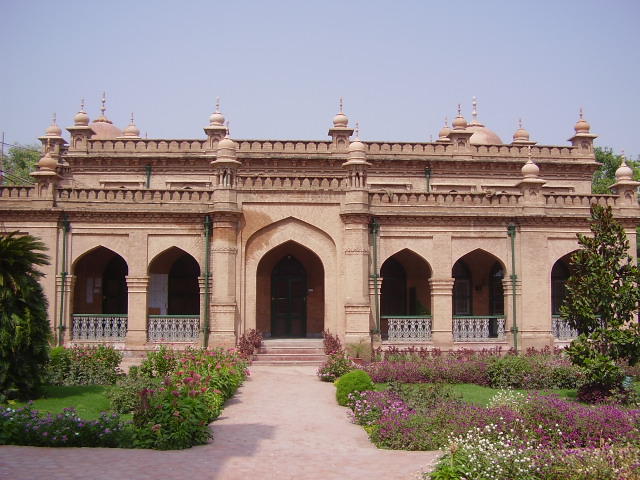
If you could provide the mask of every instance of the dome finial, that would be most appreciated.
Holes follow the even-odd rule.
[[[458,116],[461,116],[461,105],[462,104],[458,103]]]
[[[103,92],[101,101],[102,105],[101,110],[102,116],[104,116],[106,109],[105,105],[106,101],[106,96],[104,90]]]
[[[519,128],[522,129],[523,123],[522,125],[522,120],[523,119],[519,118]]]
[[[583,110],[582,105],[579,110],[579,117],[581,121],[583,118]]]
[[[473,103],[472,101],[473,109],[472,115],[473,117],[473,123],[477,123],[477,103],[476,98],[477,97],[473,96]]]
[[[85,101],[83,97],[81,100],[81,107],[80,111],[83,112],[84,110],[84,103]]]
[[[339,112],[342,113],[343,111],[343,99],[344,98],[340,97],[339,106]]]
[[[220,98],[218,95],[216,98],[216,112],[220,111],[219,110],[220,102]]]
[[[56,125],[56,113],[54,112],[53,114],[52,125]]]
[[[226,136],[229,136],[230,134],[230,121],[227,121],[226,126]]]
[[[356,138],[359,138],[359,124],[360,123],[356,122],[355,132]]]

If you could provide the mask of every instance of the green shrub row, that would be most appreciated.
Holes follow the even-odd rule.
[[[91,385],[110,385],[115,383],[117,379],[125,375],[119,367],[122,359],[122,352],[117,350],[110,346],[97,345],[93,346],[56,347],[51,350],[50,361],[46,370],[45,383],[52,385],[68,386]]]
[[[28,406],[16,410],[8,408],[0,412],[0,444],[43,446],[70,446],[175,449],[182,449],[205,443],[211,436],[209,424],[219,416],[226,400],[234,394],[248,373],[248,362],[233,350],[217,349],[212,350],[192,349],[177,351],[163,347],[156,351],[151,352],[139,368],[133,368],[129,376],[116,375],[121,379],[108,392],[114,414],[101,416],[98,420],[82,420],[71,407],[58,415],[43,415]],[[58,365],[73,365],[74,381],[98,379],[101,384],[109,377],[99,366],[105,363],[105,357],[111,358],[98,347],[90,348],[90,355],[79,355],[80,349],[65,349],[60,351]],[[120,419],[118,413],[133,412],[133,422],[125,422]],[[89,370],[83,372],[79,365]]]

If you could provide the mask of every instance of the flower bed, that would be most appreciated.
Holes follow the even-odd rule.
[[[5,444],[43,446],[78,446],[171,449],[181,449],[204,443],[211,437],[209,424],[219,416],[225,401],[233,395],[248,373],[248,363],[233,350],[216,349],[212,350],[189,349],[184,351],[176,351],[162,348],[155,352],[151,352],[135,375],[154,380],[152,388],[131,389],[118,396],[119,403],[133,410],[133,422],[122,422],[117,414],[101,416],[97,421],[87,421],[79,418],[73,409],[66,409],[63,413],[55,415],[42,415],[28,406],[17,410],[7,409],[0,414],[0,443]],[[128,394],[135,396],[127,402],[122,399]]]

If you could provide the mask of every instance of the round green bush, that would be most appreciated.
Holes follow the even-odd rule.
[[[337,388],[336,393],[336,397],[339,405],[346,406],[350,394],[357,392],[369,391],[374,389],[374,385],[370,376],[365,372],[361,370],[354,370],[338,378],[335,383]]]

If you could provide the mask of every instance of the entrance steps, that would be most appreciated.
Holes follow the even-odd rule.
[[[301,339],[265,339],[253,358],[254,365],[281,365],[312,366],[319,366],[325,361],[326,357],[324,353],[323,339],[318,339],[299,338]]]

